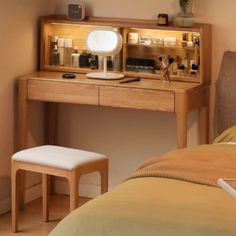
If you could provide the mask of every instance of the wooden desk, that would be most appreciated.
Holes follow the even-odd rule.
[[[185,148],[187,145],[187,121],[188,113],[193,110],[199,109],[199,121],[200,145],[208,142],[208,107],[209,85],[201,85],[193,83],[181,82],[163,83],[158,80],[144,79],[139,82],[134,82],[125,84],[121,84],[117,81],[92,80],[85,77],[85,75],[78,75],[76,79],[72,80],[68,80],[62,79],[62,73],[52,72],[36,72],[20,78],[19,82],[18,105],[19,103],[18,124],[18,136],[19,140],[18,145],[19,150],[27,148],[28,110],[27,106],[29,100],[47,102],[48,104],[48,143],[55,143],[56,135],[56,103],[86,104],[88,105],[105,106],[136,109],[175,113],[177,125],[177,148]]]
[[[192,110],[199,109],[200,144],[208,143],[208,102],[209,86],[195,83],[179,82],[163,83],[158,80],[147,79],[143,79],[139,82],[134,82],[120,85],[119,81],[108,81],[87,79],[85,75],[79,74],[75,80],[68,80],[62,79],[62,73],[52,72],[36,72],[31,74],[24,76],[19,79],[18,102],[18,151],[27,148],[28,114],[28,101],[38,101],[47,102],[46,143],[51,144],[56,144],[57,116],[57,103],[84,104],[99,106],[105,106],[146,110],[175,113],[177,125],[177,148],[185,148],[187,145],[187,121],[188,113]],[[21,178],[21,193],[20,202],[21,208],[23,208],[25,179],[23,172]]]

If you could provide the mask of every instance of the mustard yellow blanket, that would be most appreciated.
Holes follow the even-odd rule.
[[[236,236],[236,200],[230,196],[220,188],[215,188],[218,177],[225,177],[236,178],[236,145],[205,145],[199,147],[171,152],[163,157],[154,159],[143,164],[141,168],[127,181],[121,184],[112,191],[98,198],[91,201],[79,208],[63,219],[55,229],[51,232],[50,236]],[[197,183],[201,184],[190,183],[189,181]]]
[[[217,180],[220,178],[236,178],[236,145],[230,144],[217,144],[213,145],[204,145],[192,148],[174,151],[168,153],[160,158],[155,158],[144,163],[130,178],[151,177],[157,177],[168,178],[187,181],[211,186],[217,186]]]

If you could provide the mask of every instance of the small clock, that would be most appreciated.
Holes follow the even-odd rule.
[[[69,1],[68,6],[68,19],[73,20],[84,20],[85,18],[85,7],[83,3],[76,1]]]

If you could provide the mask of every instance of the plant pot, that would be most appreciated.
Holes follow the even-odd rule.
[[[179,0],[179,4],[180,10],[179,14],[177,15],[176,22],[177,25],[183,27],[192,27],[194,24],[194,13],[193,15],[192,10],[193,0],[188,0],[182,1],[184,0]]]

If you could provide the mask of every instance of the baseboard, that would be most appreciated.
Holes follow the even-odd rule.
[[[100,185],[84,184],[80,184],[79,187],[79,196],[81,197],[94,198],[100,195],[101,188]],[[68,195],[69,193],[69,191],[68,182],[61,180],[56,180],[55,183],[55,193],[60,194],[64,194]]]
[[[42,185],[40,182],[39,184],[32,186],[26,190],[25,201],[25,203],[28,203],[40,197],[41,197],[42,193]]]
[[[1,199],[0,202],[0,215],[2,215],[10,211],[11,201],[10,197],[6,197],[8,198]]]
[[[84,184],[80,184],[79,187],[79,196],[81,197],[94,198],[100,195],[100,189],[101,189],[100,185]],[[25,201],[25,203],[28,203],[40,197],[41,195],[42,184],[38,184],[33,186],[32,186],[26,190]],[[69,193],[68,183],[66,181],[60,180],[56,180],[55,183],[55,193],[60,194],[64,194],[68,195]],[[0,201],[0,215],[10,212],[11,208],[11,201],[10,196],[9,196],[1,200]]]
[[[42,187],[41,184],[37,184],[37,185],[32,186],[27,189],[25,194],[25,203],[28,203],[40,197],[41,195],[41,191]],[[11,211],[11,200],[10,196],[9,196],[1,200],[0,201],[0,215],[4,214]]]

